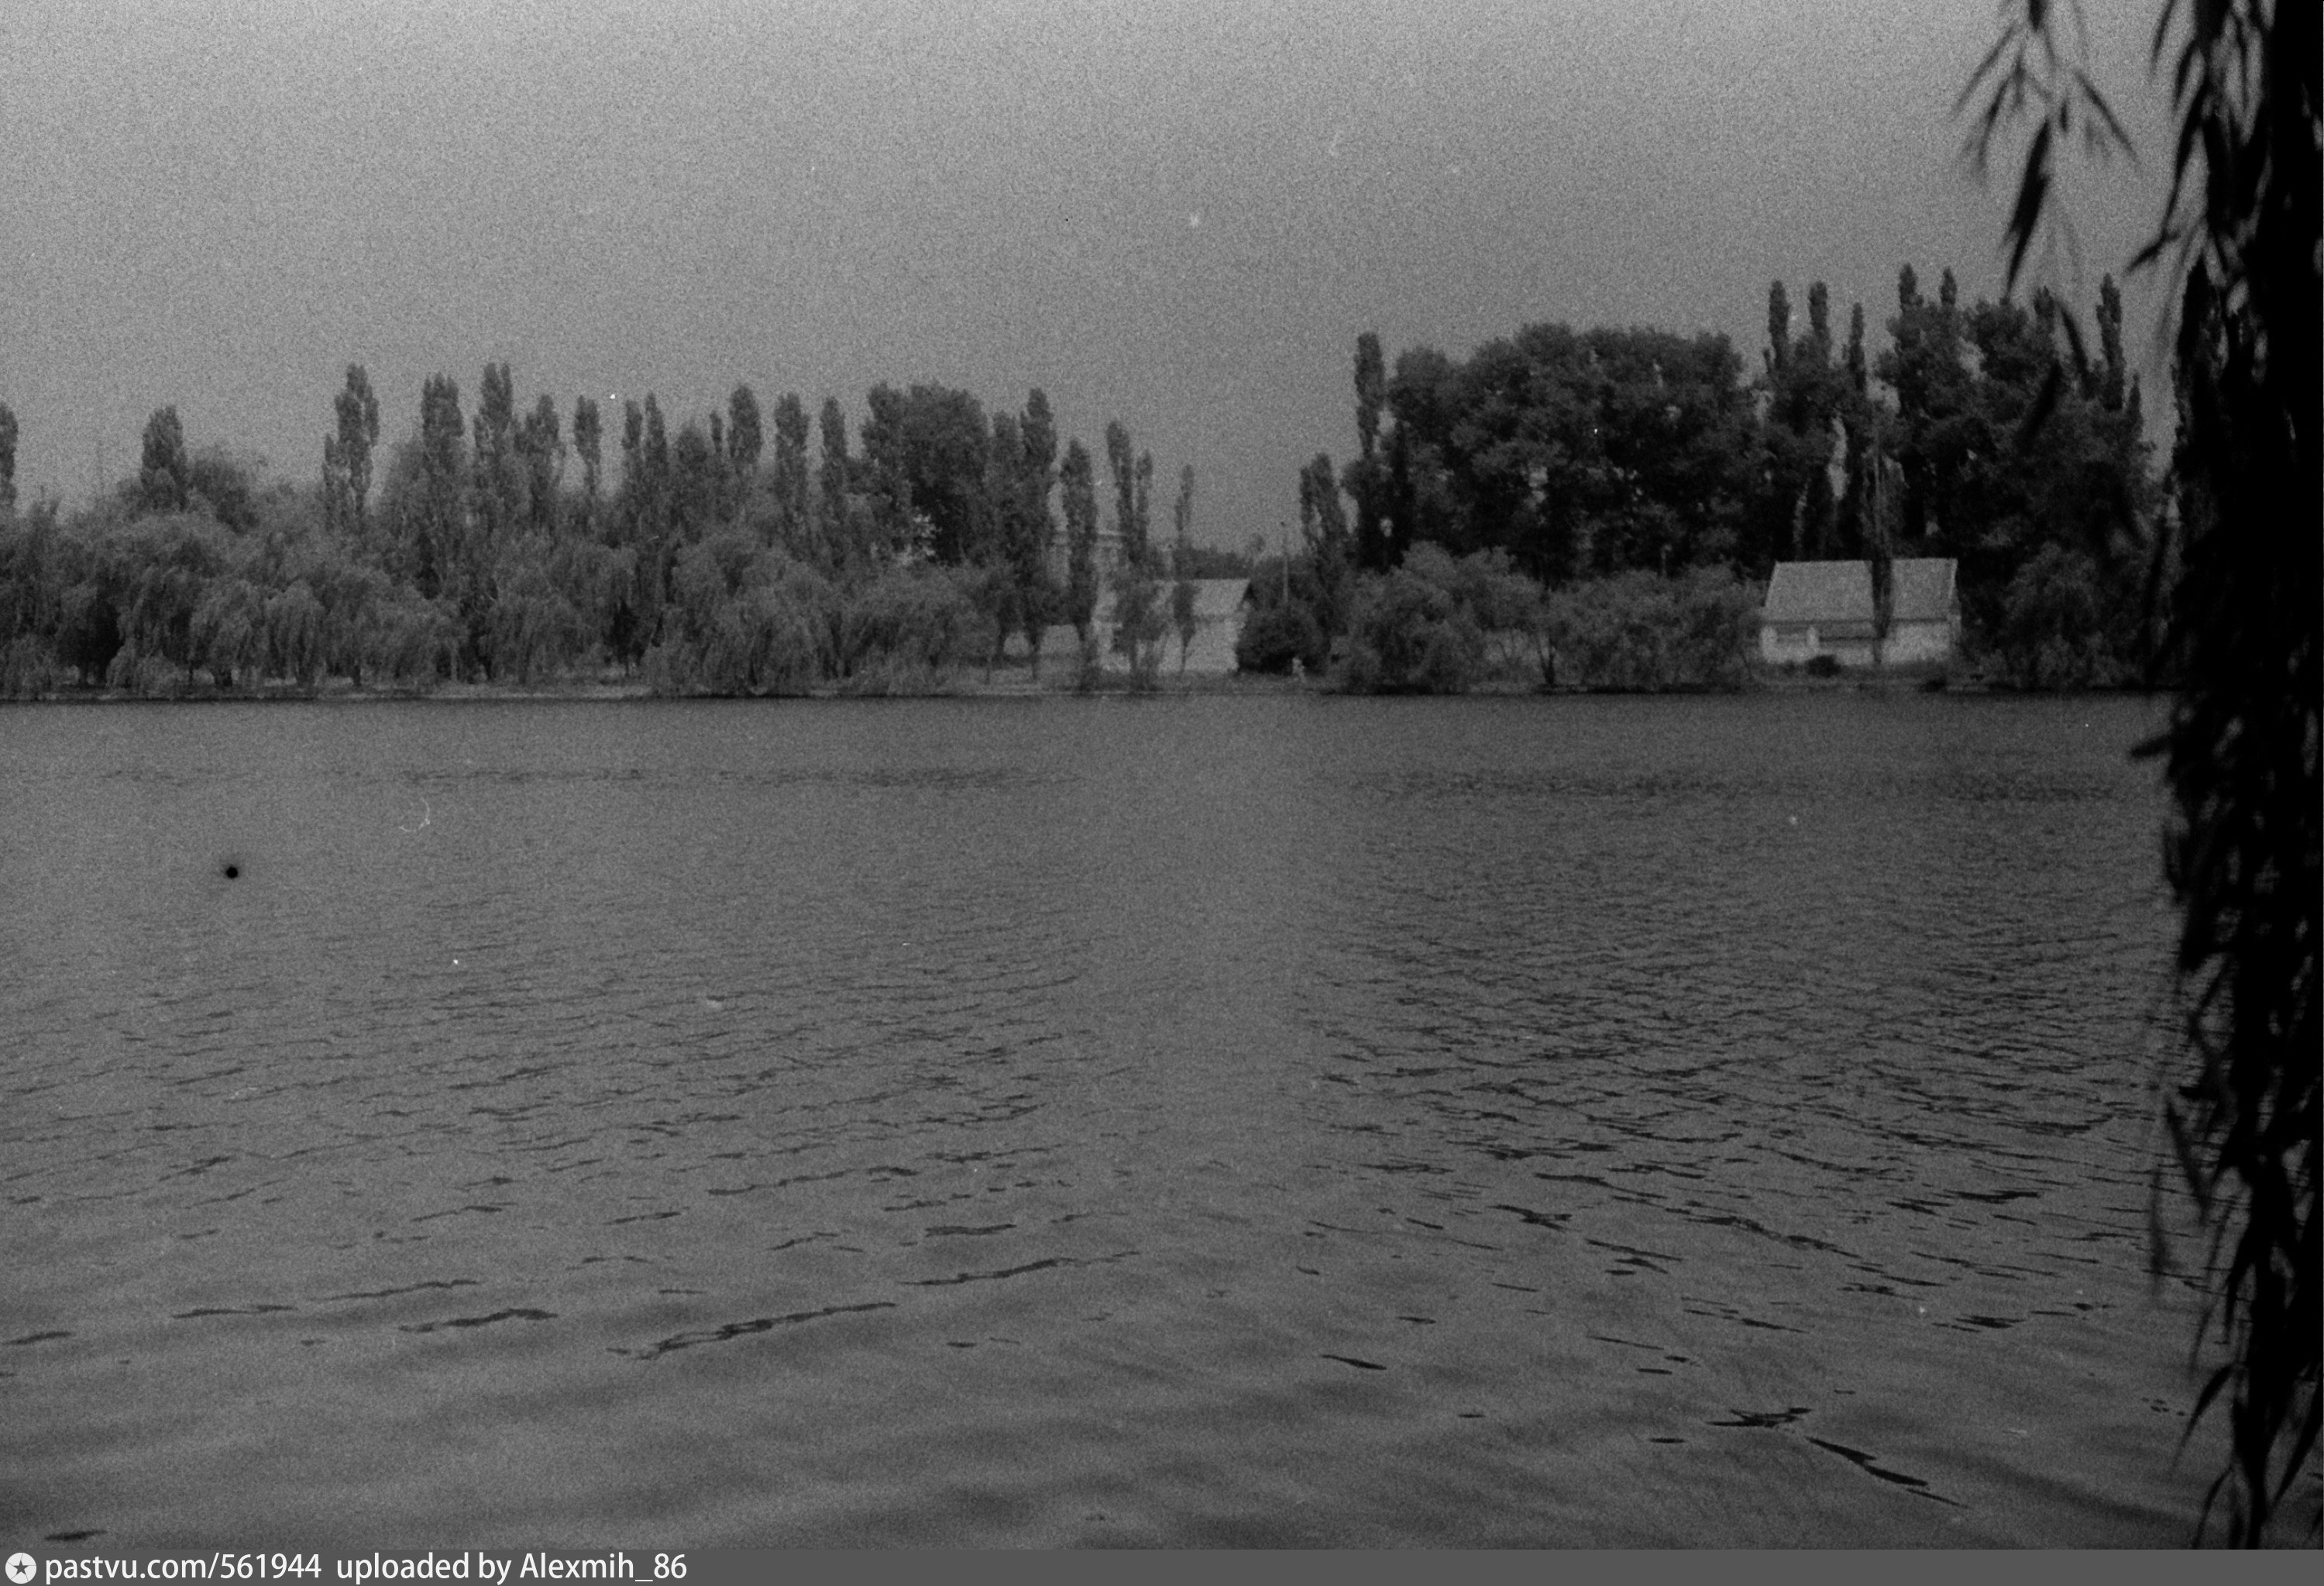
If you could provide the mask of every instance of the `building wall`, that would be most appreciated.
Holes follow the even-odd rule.
[[[1898,623],[1892,629],[1886,655],[1887,663],[1894,664],[1942,661],[1949,659],[1954,647],[1954,627],[1950,622],[1921,622]]]
[[[1843,667],[1932,663],[1949,659],[1953,649],[1954,632],[1951,622],[1899,622],[1893,626],[1885,647],[1877,656],[1872,640],[1851,635],[1825,637],[1815,624],[1780,624],[1763,622],[1760,627],[1760,658],[1769,665],[1801,664],[1818,656],[1829,656]]]
[[[1759,632],[1761,660],[1769,665],[1800,664],[1818,654],[1812,630],[1799,626],[1762,622]]]

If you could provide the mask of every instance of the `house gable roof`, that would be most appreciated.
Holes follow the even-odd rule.
[[[1778,562],[1774,569],[1763,610],[1763,621],[1772,623],[1872,624],[1874,618],[1870,564],[1860,561]],[[1953,604],[1956,561],[1952,558],[1897,558],[1892,561],[1893,622],[1949,622]]]

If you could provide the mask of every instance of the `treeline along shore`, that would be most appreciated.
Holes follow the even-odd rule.
[[[1957,563],[1964,634],[1950,671],[2014,687],[2107,686],[2137,680],[2174,558],[2170,492],[2152,475],[2138,382],[2124,367],[2120,296],[2104,282],[2090,347],[2051,297],[1961,306],[1950,271],[1929,299],[1908,265],[1877,356],[1858,304],[1836,339],[1822,284],[1809,288],[1803,326],[1775,282],[1757,372],[1723,336],[1534,325],[1458,360],[1416,346],[1388,364],[1377,336],[1360,337],[1354,360],[1355,453],[1298,468],[1299,540],[1224,551],[1195,541],[1195,470],[1180,469],[1167,539],[1153,524],[1154,462],[1117,420],[1093,450],[1060,435],[1040,389],[1010,411],[941,385],[873,388],[854,436],[842,405],[735,389],[724,408],[671,427],[656,400],[519,403],[509,364],[486,365],[472,412],[451,376],[430,377],[405,438],[383,446],[379,398],[356,364],[324,415],[321,468],[300,481],[188,439],[173,406],[151,415],[137,471],[81,510],[15,499],[16,415],[0,405],[0,696],[618,687],[662,695],[928,692],[981,676],[1056,687],[1162,687],[1193,640],[1198,580],[1249,579],[1235,659],[1245,674],[1295,673],[1353,691],[1456,692],[1474,687],[1736,688],[1755,676],[1760,591],[1779,561],[1946,557]]]

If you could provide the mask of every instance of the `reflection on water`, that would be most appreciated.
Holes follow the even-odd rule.
[[[2192,1295],[2144,1276],[2158,1000],[2170,944],[2153,775],[2124,752],[2153,723],[2144,705],[1824,695],[1713,700],[1310,700],[24,709],[0,714],[0,1530],[116,1548],[192,1545],[1249,1544],[2179,1543],[2213,1457],[2204,1437],[2177,1464]]]

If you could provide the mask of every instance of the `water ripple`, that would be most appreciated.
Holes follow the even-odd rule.
[[[466,712],[427,707],[12,713],[0,788],[14,816],[0,982],[0,1243],[12,1425],[0,1489],[29,1533],[161,1542],[386,1534],[478,1546],[544,1534],[608,1544],[2144,1544],[2184,1538],[2205,1459],[2180,1459],[2192,1291],[2144,1273],[2168,909],[2153,873],[2153,781],[2123,752],[2152,726],[2141,705],[1816,696],[1729,700],[1071,702]]]

